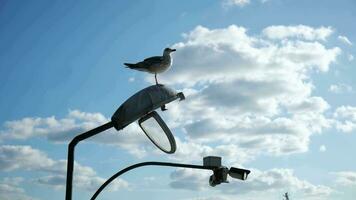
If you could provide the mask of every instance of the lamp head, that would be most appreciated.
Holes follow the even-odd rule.
[[[155,111],[157,108],[161,108],[167,104],[177,99],[184,100],[185,98],[183,92],[178,92],[163,85],[153,85],[141,90],[132,96],[122,104],[112,116],[111,121],[117,130],[121,130],[122,129],[134,121],[139,120],[139,124],[142,130],[153,143],[160,149],[166,153],[174,153],[176,149],[176,144],[173,136],[170,130],[163,120]]]

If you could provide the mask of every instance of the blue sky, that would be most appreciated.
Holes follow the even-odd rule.
[[[2,0],[0,7],[0,199],[64,199],[65,169],[68,140],[78,134],[107,122],[118,106],[137,91],[154,83],[153,75],[126,69],[122,63],[139,61],[149,56],[160,55],[165,47],[175,47],[172,69],[158,76],[160,82],[185,93],[187,100],[168,104],[168,111],[160,113],[174,133],[177,143],[177,152],[173,155],[167,155],[156,150],[135,123],[121,131],[110,130],[80,145],[76,152],[76,162],[74,199],[88,199],[102,182],[118,170],[133,163],[151,160],[201,164],[203,156],[212,155],[222,156],[224,165],[243,167],[253,170],[247,182],[235,181],[212,188],[208,186],[209,173],[193,170],[178,170],[167,168],[145,168],[125,175],[108,190],[103,192],[99,199],[125,198],[130,199],[247,199],[281,199],[283,193],[288,191],[292,199],[353,199],[356,194],[356,169],[352,152],[356,152],[356,119],[355,42],[356,3],[352,0],[331,1],[253,0],[170,1],[11,1]]]

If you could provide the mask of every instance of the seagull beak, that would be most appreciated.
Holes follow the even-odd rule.
[[[172,52],[176,51],[176,49],[171,49]]]

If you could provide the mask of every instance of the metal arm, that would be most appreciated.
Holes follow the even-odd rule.
[[[115,179],[121,175],[131,170],[136,168],[150,165],[161,166],[177,167],[184,168],[200,169],[209,170],[213,170],[217,168],[216,166],[204,166],[198,165],[182,164],[178,163],[160,162],[141,162],[143,163],[138,163],[130,166],[121,170],[112,176],[104,183],[100,186],[100,187],[91,198],[91,200],[95,200],[102,190]]]
[[[81,134],[77,136],[69,143],[68,150],[67,170],[66,189],[66,195],[65,199],[68,200],[72,200],[72,186],[73,178],[74,162],[74,158],[75,146],[81,141],[93,136],[97,134],[113,127],[113,123],[111,121],[98,127]]]

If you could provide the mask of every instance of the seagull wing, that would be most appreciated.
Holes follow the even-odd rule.
[[[162,62],[163,61],[163,57],[161,56],[156,56],[148,58],[143,61],[144,65],[149,66],[156,64],[158,64]]]
[[[140,71],[150,72],[151,73],[155,73],[154,69],[155,67],[160,65],[163,60],[163,57],[161,56],[153,56],[155,57],[150,57],[142,61],[135,64],[124,63],[128,68]]]

